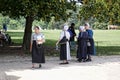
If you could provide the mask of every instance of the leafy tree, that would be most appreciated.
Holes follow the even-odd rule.
[[[72,2],[68,2],[68,0],[0,0],[0,13],[4,14],[2,15],[7,15],[12,18],[20,18],[22,15],[26,20],[25,30],[23,40],[23,46],[24,50],[29,50],[31,36],[32,30],[32,24],[35,19],[39,20],[41,19],[48,22],[50,21],[51,16],[54,16],[56,21],[62,18],[64,20],[66,20],[69,16],[70,15],[66,13],[66,10],[69,9],[75,9],[75,1],[73,0],[69,0]]]
[[[110,24],[119,24],[120,26],[120,5],[119,7],[120,3],[120,0],[88,0],[90,1],[86,0],[83,0],[83,4],[81,8],[80,7],[80,12],[79,13],[80,19],[83,19],[84,17],[84,20],[88,20],[92,18],[99,20],[99,22],[108,22]]]

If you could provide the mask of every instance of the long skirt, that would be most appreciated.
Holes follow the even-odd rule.
[[[78,42],[77,54],[77,58],[80,59],[86,59],[87,53],[87,44],[86,40],[82,40]]]
[[[91,46],[88,46],[87,53],[87,54],[91,55],[95,55],[96,53],[94,44],[94,40],[93,39],[89,39]]]
[[[70,49],[69,42],[65,43],[67,44],[61,44],[60,47],[60,60],[71,60],[70,51]]]
[[[37,45],[36,41],[33,41],[32,48],[32,63],[45,63],[44,49],[43,44],[38,45],[40,46]]]

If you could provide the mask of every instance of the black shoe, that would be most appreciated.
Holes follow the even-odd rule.
[[[86,62],[88,62],[93,61],[91,59],[87,59]]]
[[[69,64],[69,62],[65,62],[67,63],[63,63],[65,64]]]
[[[60,63],[60,65],[69,64],[69,62],[64,62],[66,63]]]
[[[43,65],[39,64],[39,68],[43,67],[41,66]]]
[[[82,62],[86,62],[86,59],[83,59]]]
[[[76,61],[81,62],[82,62],[82,59],[79,59]]]
[[[33,69],[36,68],[32,66],[31,68]]]

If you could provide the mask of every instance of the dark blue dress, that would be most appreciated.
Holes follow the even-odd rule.
[[[80,32],[79,35],[77,42],[78,46],[77,51],[77,58],[81,60],[84,59],[86,59],[87,53],[87,44],[88,38],[88,34],[85,30],[85,32]]]
[[[96,54],[94,43],[93,35],[93,31],[90,29],[85,30],[88,32],[88,36],[91,46],[88,46],[87,54],[94,55]]]
[[[33,41],[32,48],[32,63],[45,63],[45,57],[44,52],[44,48],[43,44],[42,44],[38,46],[36,42],[37,41]]]

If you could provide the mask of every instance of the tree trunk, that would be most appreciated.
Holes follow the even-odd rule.
[[[33,17],[29,16],[27,16],[26,19],[26,23],[24,33],[23,42],[22,46],[25,51],[29,51],[30,49],[30,43],[31,39],[32,29]]]

